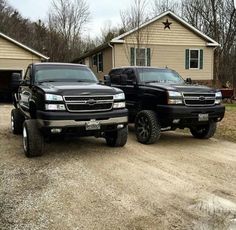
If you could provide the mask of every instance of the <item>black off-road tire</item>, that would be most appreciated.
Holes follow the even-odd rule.
[[[214,136],[215,132],[216,132],[217,124],[216,122],[212,122],[208,123],[208,124],[195,127],[190,128],[190,131],[193,136],[194,137],[200,139],[208,139]]]
[[[111,132],[107,132],[105,137],[107,145],[111,147],[122,147],[127,143],[128,135],[128,127],[126,124],[125,127],[121,129],[116,130],[118,131]]]
[[[21,109],[12,109],[11,114],[11,127],[13,134],[22,134],[23,128],[23,124],[25,119],[20,110]]]
[[[161,132],[161,127],[156,114],[154,111],[148,110],[143,110],[138,113],[135,119],[135,131],[137,139],[140,143],[147,144],[151,144],[155,142],[160,138]]]
[[[24,150],[26,157],[35,157],[43,155],[44,144],[44,140],[43,136],[38,128],[37,121],[32,119],[28,120],[25,120],[24,124],[23,125],[23,144]]]

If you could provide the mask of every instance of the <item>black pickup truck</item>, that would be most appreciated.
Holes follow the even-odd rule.
[[[128,116],[128,111],[125,107],[125,97],[122,90],[100,84],[95,76],[90,69],[83,65],[59,63],[39,63],[37,64],[30,64],[23,79],[20,83],[14,97],[14,108],[11,113],[11,123],[13,134],[19,134],[23,133],[23,145],[26,156],[31,157],[42,155],[44,143],[44,137],[49,137],[53,135],[69,135],[104,137],[108,145],[114,147],[124,146],[126,144],[128,132],[127,128]],[[16,73],[12,76],[16,84],[16,79],[22,77]]]
[[[189,128],[194,137],[202,139],[207,139],[213,136],[216,130],[216,123],[223,119],[225,111],[225,107],[221,104],[222,96],[220,91],[205,86],[195,85],[191,84],[190,79],[187,83],[177,72],[169,69],[165,69],[148,67],[130,67],[113,68],[105,78],[105,84],[119,88],[124,91],[126,98],[126,104],[129,111],[129,122],[135,123],[135,130],[138,141],[145,144],[150,144],[154,142],[160,137],[161,131]]]

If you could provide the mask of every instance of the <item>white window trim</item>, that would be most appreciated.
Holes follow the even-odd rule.
[[[134,65],[136,66],[137,65],[137,61],[136,57],[137,49],[145,49],[145,66],[147,66],[147,49],[149,48],[143,47],[137,48],[133,47],[135,48],[134,57]]]
[[[189,69],[195,70],[199,70],[200,68],[200,49],[192,48],[190,49],[189,50]],[[196,68],[191,68],[191,61],[190,63],[191,57],[191,51],[198,51],[198,67]]]

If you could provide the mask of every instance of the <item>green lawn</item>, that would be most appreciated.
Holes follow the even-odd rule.
[[[236,104],[225,104],[226,110],[228,111],[232,111],[230,110],[236,111]]]

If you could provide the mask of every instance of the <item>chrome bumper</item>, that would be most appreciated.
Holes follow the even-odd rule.
[[[87,121],[66,120],[42,120],[40,119],[38,120],[40,128],[41,127],[59,127],[63,128],[64,127],[81,127],[85,126]],[[120,124],[128,123],[128,117],[119,117],[115,118],[111,118],[103,120],[98,120],[101,126],[103,125],[107,125]]]

